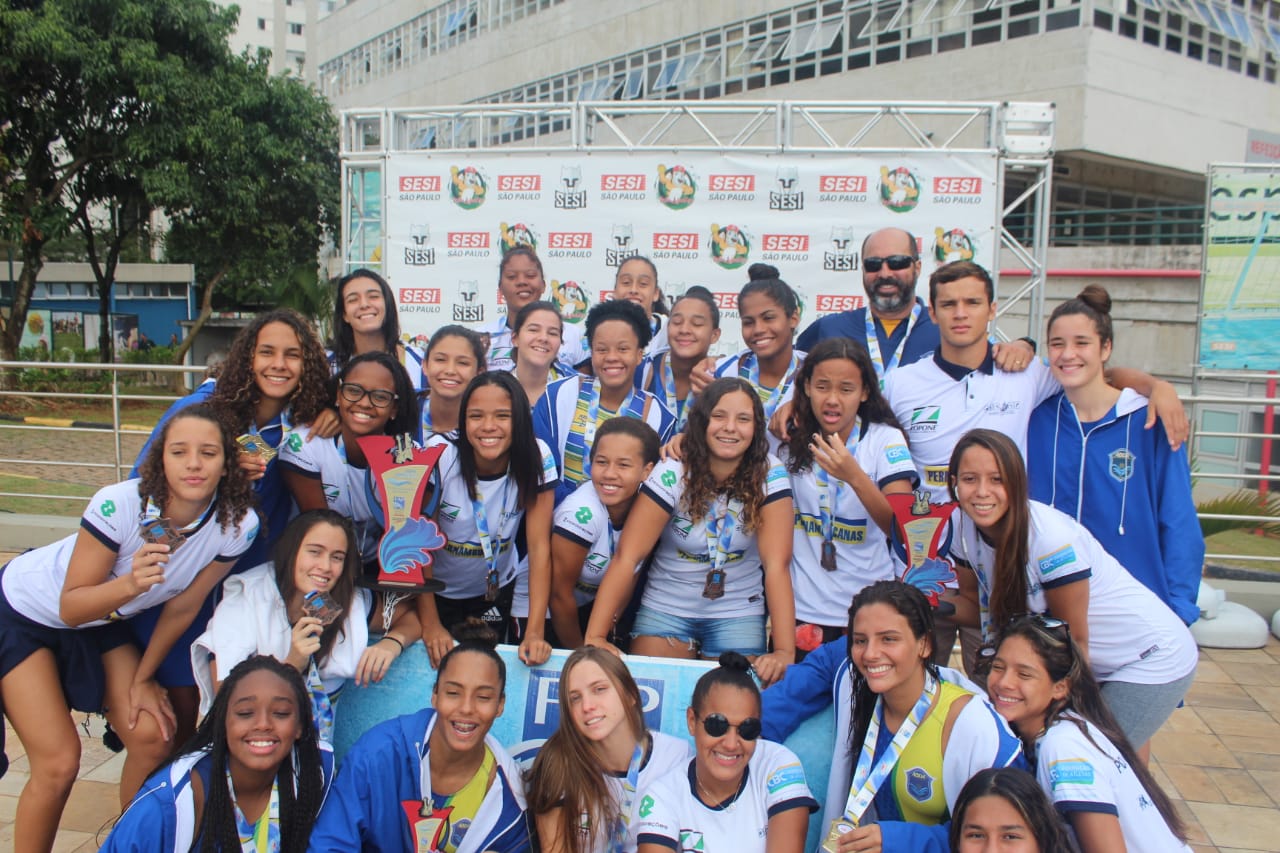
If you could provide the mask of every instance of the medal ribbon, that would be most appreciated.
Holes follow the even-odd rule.
[[[735,498],[726,502],[723,515],[716,517],[713,506],[704,523],[708,549],[708,557],[714,570],[720,570],[727,560],[729,546],[736,528],[737,519],[743,508],[742,502]]]
[[[767,389],[760,383],[760,370],[757,356],[751,351],[739,357],[738,370],[739,377],[748,380],[759,392],[769,390],[767,398],[762,397],[763,406],[766,420],[770,418],[791,386],[801,361],[793,347],[790,363],[782,379],[774,389]]]
[[[834,510],[843,481],[837,477],[833,487],[829,473],[815,462],[814,464],[819,502],[820,518],[822,535],[825,542],[834,542]],[[855,452],[860,436],[860,419],[856,418],[845,446],[851,455]]]
[[[882,785],[898,762],[908,743],[932,705],[938,685],[932,675],[926,672],[924,688],[919,698],[879,760],[872,766],[874,755],[884,711],[882,697],[877,698],[870,724],[861,748],[844,814],[845,818],[856,824],[862,817]]]
[[[591,377],[583,377],[581,381],[575,413],[570,424],[565,449],[564,479],[575,487],[590,478],[590,450],[600,419],[600,393],[597,380]],[[617,411],[616,416],[632,416],[643,420],[645,396],[632,389]],[[581,430],[574,429],[581,422]]]
[[[175,531],[185,537],[202,526],[214,510],[217,504],[217,491],[196,520],[181,529]],[[149,496],[144,506],[140,524],[144,524],[158,520],[162,517],[160,508]]]
[[[497,530],[500,538],[496,541],[490,530],[483,495],[471,499],[475,520],[475,525],[481,548],[488,570],[488,577],[499,577],[497,567],[502,552],[501,529]],[[504,477],[499,518],[500,525],[502,516],[507,510],[511,486],[511,478],[509,473]]]
[[[676,420],[673,433],[678,433],[684,430],[693,401],[692,387],[684,400],[679,400],[674,375],[670,363],[669,353],[658,355],[662,369],[661,378],[664,400],[669,408],[676,416]]]
[[[237,833],[240,843],[242,853],[280,853],[281,839],[279,823],[279,801],[278,780],[273,782],[268,806],[256,824],[250,824],[235,801],[234,785],[228,768],[227,775],[227,785],[231,793]]]
[[[882,356],[874,318],[869,306],[865,309],[866,335],[867,347],[882,389],[886,372],[896,367],[914,326],[922,312],[922,307],[920,303],[916,302],[907,323],[906,330],[896,349],[890,353],[889,362],[885,362]]]
[[[314,719],[320,740],[329,743],[333,743],[334,712],[331,698],[324,687],[313,657],[309,662],[309,666],[306,675],[306,682],[311,698]]]
[[[619,808],[620,817],[612,828],[608,849],[610,853],[626,853],[630,815],[630,809],[638,787],[638,778],[644,754],[643,741],[635,746],[625,779],[621,780],[623,792]]]

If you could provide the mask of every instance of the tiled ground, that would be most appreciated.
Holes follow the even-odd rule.
[[[1192,846],[1199,853],[1243,853],[1280,850],[1280,641],[1270,638],[1266,649],[1243,651],[1203,650],[1197,677],[1187,702],[1156,737],[1153,747],[1153,772],[1174,800],[1190,827]],[[112,754],[101,745],[101,723],[95,720],[91,737],[84,737],[81,770],[62,821],[55,852],[94,851],[118,812],[117,786],[122,756]],[[10,728],[5,731],[12,767],[0,783],[0,851],[13,849],[12,822],[18,795],[27,777],[28,766],[21,746]]]

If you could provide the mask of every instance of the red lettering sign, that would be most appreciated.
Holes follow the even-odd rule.
[[[441,178],[437,175],[419,175],[417,176],[400,176],[399,181],[399,192],[404,193],[441,192]]]
[[[709,177],[709,192],[755,192],[755,176],[750,174],[744,175],[720,175],[714,174]]]
[[[535,192],[541,190],[541,175],[498,175],[498,192]]]
[[[607,174],[601,176],[601,191],[609,192],[636,191],[644,191],[646,187],[646,176],[642,174]]]
[[[809,236],[800,234],[764,234],[762,240],[762,250],[766,252],[807,252],[809,248]]]
[[[401,288],[399,292],[399,304],[441,304],[441,288]]]
[[[855,310],[863,306],[865,300],[862,295],[839,294],[822,294],[817,297],[816,304],[816,310],[820,312],[834,312]]]
[[[654,233],[653,238],[653,250],[662,250],[696,251],[699,247],[699,235],[695,233]]]
[[[447,244],[448,248],[462,248],[473,249],[482,248],[487,249],[490,245],[490,236],[488,232],[448,232]]]
[[[982,179],[977,177],[934,177],[934,194],[954,194],[965,195],[980,194],[982,186]]]
[[[592,245],[592,232],[550,232],[548,236],[548,249],[590,249]]]
[[[860,175],[821,175],[819,182],[819,193],[865,193],[867,188],[867,177]]]
[[[737,294],[732,292],[716,292],[712,294],[718,308],[722,310],[737,310]]]

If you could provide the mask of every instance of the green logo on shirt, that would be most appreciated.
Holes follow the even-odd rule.
[[[290,433],[287,442],[287,444],[290,450],[296,452],[301,449],[303,442],[301,436],[296,433]]]
[[[593,516],[591,510],[587,507],[582,507],[575,513],[575,517],[578,522],[582,524],[586,524],[590,522]]]
[[[642,799],[638,812],[638,813],[641,818],[647,818],[651,813],[654,802],[651,796],[645,795]]]
[[[104,517],[110,518],[116,510],[116,506],[112,500],[105,500],[100,506],[100,511]]]
[[[674,471],[669,470],[664,472],[661,478],[661,481],[663,485],[669,488],[674,487],[678,478]]]

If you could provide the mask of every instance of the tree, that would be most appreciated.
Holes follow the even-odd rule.
[[[185,128],[202,106],[201,85],[232,61],[227,42],[237,13],[201,0],[9,0],[0,7],[0,150],[5,167],[0,179],[0,233],[19,244],[23,269],[16,284],[9,318],[0,317],[0,359],[14,359],[47,242],[67,235],[75,222],[89,214],[95,198],[86,188],[102,185],[87,176],[91,170],[137,177],[142,173],[127,164],[182,159],[180,145],[187,137]]]
[[[317,255],[322,242],[338,223],[340,177],[337,122],[326,100],[296,77],[269,75],[266,59],[258,58],[231,66],[208,85],[220,95],[204,121],[187,129],[191,157],[181,170],[153,176],[148,186],[152,199],[168,211],[172,222],[165,241],[168,260],[194,263],[202,292],[199,316],[174,358],[180,364],[195,335],[211,315],[219,291],[234,283],[239,288],[254,287],[277,304],[305,305],[320,287]]]

